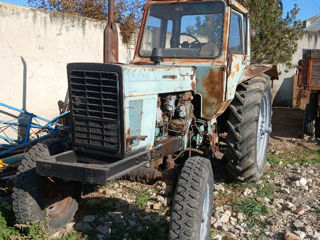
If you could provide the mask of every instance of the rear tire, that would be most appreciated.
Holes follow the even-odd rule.
[[[210,231],[212,210],[213,192],[213,183],[214,185],[213,173],[210,160],[202,157],[191,157],[186,161],[184,166],[181,171],[176,188],[172,208],[171,220],[169,230],[169,239],[174,240],[178,239],[185,240],[207,240],[210,236]]]
[[[227,139],[228,149],[226,154],[228,165],[228,170],[232,176],[239,180],[254,181],[258,180],[262,175],[265,167],[268,143],[271,130],[271,88],[267,76],[260,76],[249,80],[238,85],[235,95],[235,97],[229,107],[229,114],[227,122],[228,134]]]
[[[318,97],[316,94],[312,94],[311,93],[309,102],[306,106],[304,116],[304,132],[305,134],[313,137],[313,136],[318,135],[317,130],[318,121],[317,117],[318,109]]]
[[[64,226],[68,222],[73,219],[74,215],[78,208],[78,204],[81,194],[81,183],[75,182],[67,182],[60,179],[43,177],[37,174],[36,173],[36,161],[39,159],[62,152],[63,148],[58,142],[47,142],[45,143],[39,143],[33,147],[26,154],[20,165],[14,182],[15,184],[12,195],[13,201],[13,209],[17,222],[23,224],[30,222],[40,222],[45,223],[48,228],[50,234],[54,233]]]

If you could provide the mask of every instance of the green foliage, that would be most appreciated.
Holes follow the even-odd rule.
[[[257,183],[256,190],[257,188],[256,196],[259,197],[266,197],[270,199],[273,199],[275,195],[275,186],[272,184],[265,183],[262,185],[258,185]]]
[[[298,163],[299,165],[303,165],[308,164],[315,165],[320,164],[320,151],[314,150],[313,150],[306,149],[295,152],[291,152],[281,153],[276,156],[272,155],[268,155],[268,160],[273,166],[273,163],[278,164],[281,160],[284,165]]]
[[[28,0],[29,6],[46,10],[58,12],[66,13],[78,16],[87,17],[96,19],[101,20],[107,20],[108,16],[108,0]],[[141,17],[142,19],[141,9],[146,0],[115,0],[114,14],[115,22],[120,23],[120,28],[124,43],[128,43],[136,29],[140,25]]]
[[[139,192],[136,198],[136,203],[139,208],[145,208],[149,199],[148,193],[145,191],[141,191],[143,192]]]
[[[14,228],[12,227],[13,221],[12,223],[12,218],[13,214],[10,205],[4,202],[1,202],[0,205],[0,239],[9,239],[10,237],[19,235],[18,231]]]
[[[305,150],[305,151],[297,153],[286,154],[282,154],[281,157],[282,157],[285,164],[291,164],[298,163],[299,165],[310,164],[314,165],[319,164],[320,164],[320,151],[309,150]]]
[[[256,189],[255,196],[258,197],[266,197],[270,199],[273,199],[275,195],[275,185],[270,183],[262,182],[264,183],[260,184],[253,182],[249,182],[247,183],[243,183],[240,185],[241,189],[247,188],[252,189]],[[263,180],[262,177],[261,180]]]
[[[49,236],[46,229],[44,224],[42,223],[15,224],[14,214],[11,207],[8,203],[4,202],[0,202],[0,240],[15,239],[21,239],[44,240],[48,240]],[[82,236],[78,233],[70,233],[56,240],[85,240],[86,236]]]
[[[6,220],[6,224],[10,225],[8,226],[13,226],[15,221],[14,215],[11,207],[8,203],[4,202],[0,202],[0,215]]]
[[[86,236],[82,237],[84,236],[81,236],[81,234],[74,232],[59,238],[56,240],[86,240],[87,238]]]
[[[25,225],[26,234],[27,236],[34,240],[41,240],[48,239],[49,237],[44,224],[42,223],[29,223]]]
[[[296,17],[299,11],[297,5],[287,14],[286,18],[282,18],[283,9],[281,0],[239,0],[250,12],[251,27],[257,33],[251,44],[252,54],[251,58],[253,63],[285,64],[289,67],[292,67],[291,61],[292,59],[292,55],[297,51],[297,40],[302,37],[303,31],[302,26],[303,26],[301,21],[296,20]]]
[[[267,157],[267,161],[272,165],[278,165],[280,161],[276,156],[272,155],[268,155]]]
[[[198,16],[195,19],[196,22],[194,26],[188,26],[185,31],[189,34],[197,36],[204,36],[208,38],[208,42],[219,43],[221,43],[222,38],[222,34],[223,18],[222,20],[223,15],[221,14],[216,14],[212,15]],[[214,32],[211,31],[214,30]]]
[[[246,222],[249,228],[250,228],[256,225],[262,225],[261,220],[260,222],[257,218],[258,216],[268,214],[268,208],[263,204],[257,201],[253,198],[250,199],[240,198],[236,204],[236,206],[240,212],[244,213],[245,214],[247,218]]]

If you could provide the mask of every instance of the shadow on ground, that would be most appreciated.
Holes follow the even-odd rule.
[[[280,108],[273,108],[272,125],[272,129],[271,138],[277,139],[278,141],[281,137],[288,138],[303,138],[303,121],[304,113],[302,110],[296,109],[286,108],[282,108],[278,107]]]
[[[141,196],[138,202],[129,203],[130,202],[118,197],[105,197],[100,194],[97,197],[97,189],[93,186],[92,195],[88,193],[88,189],[84,189],[86,193],[80,203],[79,210],[75,217],[75,229],[80,232],[88,236],[88,239],[112,239],[116,240],[129,239],[161,240],[167,239],[168,231],[168,223],[167,216],[168,212],[165,208],[158,211],[150,210],[147,205],[147,202],[153,198],[147,195],[143,189],[139,194],[129,189],[130,194]],[[119,189],[124,198],[124,192],[129,190],[123,190],[125,186],[121,186]],[[145,193],[142,197],[141,193]],[[105,191],[108,191],[107,187]]]

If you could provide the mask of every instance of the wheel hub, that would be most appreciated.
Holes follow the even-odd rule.
[[[260,108],[258,123],[257,135],[256,154],[258,167],[261,168],[263,165],[264,159],[267,149],[269,136],[272,130],[271,125],[271,108],[268,94],[266,91],[263,96]]]
[[[66,193],[64,183],[59,181],[59,180],[49,178],[45,178],[44,180],[43,191],[46,203],[46,209],[47,213],[50,218],[56,218],[62,215],[70,206],[72,202],[73,198],[67,193]]]
[[[209,188],[209,184],[207,184],[206,187],[204,199],[202,211],[201,223],[200,230],[200,240],[203,240],[207,239],[207,234],[209,230],[208,229],[209,214],[210,208],[210,197]]]
[[[47,208],[48,214],[48,216],[52,218],[56,218],[60,216],[68,209],[72,202],[72,198],[71,197],[67,197],[51,205]]]

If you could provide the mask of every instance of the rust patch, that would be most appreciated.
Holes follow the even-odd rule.
[[[235,71],[238,72],[240,71],[240,64],[238,62],[235,66]]]
[[[224,26],[224,30],[222,51],[222,52],[225,56],[228,50],[228,45],[229,29],[229,24],[230,14],[230,10],[227,9],[225,12]]]
[[[271,69],[272,69],[272,65],[254,65],[247,67],[244,71],[242,76],[240,82],[242,82],[251,78],[258,76],[267,71]]]
[[[130,128],[128,128],[126,134],[126,138],[130,137]]]
[[[237,1],[233,1],[234,5],[233,6],[239,11],[245,14],[248,14],[248,10]]]
[[[217,110],[217,106],[223,101],[224,90],[223,92],[223,80],[221,68],[217,70],[210,69],[207,76],[202,82],[202,86],[206,91],[206,95],[203,96],[203,107],[202,105],[203,112],[205,117],[210,118],[211,118],[214,113]]]
[[[235,71],[232,71],[230,77],[233,79],[235,76]]]
[[[228,100],[227,100],[223,102],[216,107],[217,110],[216,110],[214,115],[213,118],[217,118],[218,117],[225,112],[225,111],[230,104],[232,100],[232,99]]]
[[[151,153],[152,157],[152,159],[156,159],[161,158],[168,155],[168,154],[172,154],[180,150],[183,146],[183,142],[181,138],[179,137],[170,137],[172,138],[167,138],[163,140],[160,142],[158,142],[154,148]]]
[[[173,80],[177,78],[177,76],[175,75],[163,75],[162,78],[172,79]]]
[[[129,150],[130,147],[128,146],[132,145],[133,141],[138,140],[144,141],[147,137],[148,136],[135,136],[129,137],[131,136],[127,135],[126,141],[127,143],[129,153],[131,150],[129,152]]]
[[[189,91],[187,92],[185,92],[183,96],[183,100],[186,101],[192,101],[193,99],[192,93]]]
[[[191,84],[191,88],[193,91],[196,87],[196,81],[193,81],[192,79]]]
[[[155,160],[154,159],[153,168],[157,169],[163,162],[163,158],[159,158]]]

